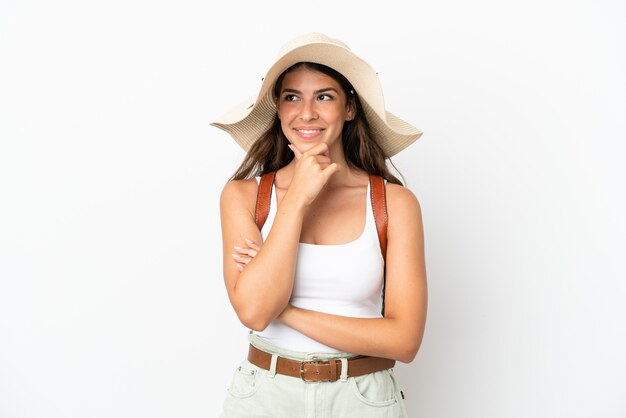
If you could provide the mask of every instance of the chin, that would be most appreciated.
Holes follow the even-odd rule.
[[[305,153],[319,143],[321,141],[316,141],[306,142],[304,143],[299,141],[297,142],[292,142],[292,143],[301,153]]]

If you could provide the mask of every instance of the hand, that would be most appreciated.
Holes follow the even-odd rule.
[[[235,252],[232,256],[239,270],[242,272],[246,265],[250,263],[260,250],[260,247],[254,242],[248,239],[245,239],[246,246],[233,246]]]
[[[294,175],[288,190],[296,190],[297,195],[305,199],[305,205],[310,205],[328,182],[332,175],[339,171],[340,167],[337,163],[331,163],[328,146],[326,143],[320,143],[304,153],[302,153],[292,144],[287,145],[294,153],[296,162]]]

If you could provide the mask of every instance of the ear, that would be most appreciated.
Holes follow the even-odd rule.
[[[347,121],[351,121],[355,118],[356,114],[356,108],[353,103],[348,103],[347,107],[347,111],[345,119]]]

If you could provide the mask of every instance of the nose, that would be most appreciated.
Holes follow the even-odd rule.
[[[315,104],[314,100],[303,100],[302,105],[300,117],[305,122],[317,119],[318,115],[315,109]]]

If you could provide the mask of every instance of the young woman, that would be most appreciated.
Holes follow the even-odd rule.
[[[418,139],[422,132],[385,110],[381,86],[375,71],[341,42],[313,32],[288,42],[266,75],[259,93],[212,124],[227,131],[248,152],[243,162],[225,186],[221,196],[221,213],[225,282],[230,301],[243,325],[250,329],[249,357],[237,368],[223,407],[222,417],[403,417],[407,415],[393,371],[395,361],[412,362],[420,346],[426,321],[427,293],[422,222],[419,201],[388,169],[385,160]]]

